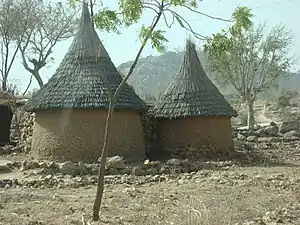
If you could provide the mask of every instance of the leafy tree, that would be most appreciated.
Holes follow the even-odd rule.
[[[285,26],[279,25],[274,27],[269,34],[265,35],[265,23],[254,28],[252,20],[253,15],[248,7],[238,7],[232,15],[234,24],[227,29],[215,34],[208,40],[204,47],[205,50],[208,54],[210,67],[232,84],[241,96],[243,102],[247,104],[248,112],[248,119],[247,124],[249,128],[253,127],[255,122],[253,104],[258,94],[266,90],[279,78],[287,75],[292,63],[292,57],[289,56],[289,49],[292,43],[292,37],[291,32],[286,30]]]
[[[118,9],[112,9],[104,7],[99,11],[94,13],[93,20],[96,28],[109,32],[113,32],[120,33],[121,28],[128,27],[139,22],[142,16],[150,11],[155,13],[152,23],[149,25],[143,25],[140,32],[139,37],[141,41],[141,46],[127,74],[115,92],[111,94],[110,104],[107,116],[106,122],[104,142],[101,156],[98,179],[96,197],[93,208],[93,220],[99,220],[99,212],[102,200],[104,187],[104,179],[106,158],[108,149],[107,148],[107,142],[110,138],[111,132],[111,119],[116,101],[120,91],[123,86],[132,74],[144,48],[149,41],[153,47],[160,52],[164,52],[166,42],[168,41],[164,35],[164,31],[156,28],[161,19],[169,29],[175,22],[179,23],[181,27],[190,32],[198,39],[205,39],[206,37],[193,30],[193,29],[186,19],[176,12],[176,9],[181,8],[187,9],[192,13],[219,20],[228,21],[220,18],[214,17],[198,11],[201,0],[156,0],[152,1],[134,0],[118,0]],[[167,15],[171,15],[172,20],[168,22]],[[72,4],[76,4],[77,0],[71,0]]]

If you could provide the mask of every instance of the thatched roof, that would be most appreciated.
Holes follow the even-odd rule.
[[[185,53],[183,61],[179,69],[176,77],[166,90],[154,107],[150,110],[150,114],[158,118],[175,118],[191,116],[237,116],[237,112],[233,109],[216,87],[207,76],[201,63],[198,57],[195,45],[191,40],[187,40]]]
[[[112,95],[122,80],[122,78],[110,58],[93,27],[90,14],[86,3],[84,2],[78,31],[75,36],[73,41],[61,63],[54,74],[44,86],[36,93],[32,97],[26,106],[26,111],[34,111],[50,109],[65,108],[108,108],[109,104],[110,90]],[[126,84],[121,91],[117,102],[115,106],[116,109],[135,109],[137,110],[144,109],[145,105],[130,85]]]

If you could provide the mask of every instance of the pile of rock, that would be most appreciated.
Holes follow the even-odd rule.
[[[175,174],[192,172],[200,170],[204,168],[215,168],[220,167],[225,168],[230,168],[235,165],[232,161],[214,162],[216,163],[208,162],[190,161],[186,159],[185,160],[175,159],[170,159],[164,162],[156,161],[151,161],[147,160],[142,163],[138,164],[134,164],[126,163],[123,157],[117,156],[107,158],[106,169],[106,175],[122,175],[124,174],[140,176],[162,174]],[[69,161],[61,163],[49,162],[41,162],[25,160],[21,163],[9,163],[4,166],[7,170],[11,170],[18,169],[21,171],[38,170],[40,174],[54,174],[58,173],[71,175],[72,176],[89,174],[90,175],[94,175],[98,174],[99,163],[89,164],[84,163],[80,162],[69,162]]]
[[[242,129],[235,129],[234,132],[235,136],[238,140],[250,142],[255,142],[259,141],[259,138],[274,137],[276,137],[287,140],[296,140],[300,139],[300,130],[299,121],[285,121],[278,125],[276,123],[272,122],[267,126],[263,127],[257,126],[254,130]]]
[[[32,136],[33,132],[33,128],[35,116],[34,113],[27,113],[23,123],[23,126],[21,130],[21,141],[24,148],[24,152],[26,153],[30,152],[31,148]]]
[[[203,145],[197,148],[189,146],[181,147],[183,148],[171,149],[165,149],[166,153],[166,155],[175,158],[194,160],[200,160],[198,159],[205,160],[216,159],[225,160],[231,158],[233,152],[219,151],[221,150],[216,149],[216,147],[212,145]]]

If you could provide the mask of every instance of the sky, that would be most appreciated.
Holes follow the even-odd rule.
[[[270,31],[272,27],[278,24],[283,24],[294,33],[294,45],[290,52],[297,58],[300,58],[300,27],[298,23],[300,3],[300,0],[208,0],[203,0],[200,4],[199,11],[216,17],[220,17],[226,19],[230,19],[232,13],[237,6],[247,6],[252,9],[255,16],[254,23],[266,22],[266,31]],[[146,11],[139,23],[123,31],[120,35],[102,32],[98,32],[99,36],[107,50],[114,64],[117,66],[126,61],[133,60],[140,46],[140,42],[138,38],[138,34],[140,29],[143,24],[150,25],[154,16],[150,11]],[[195,13],[182,9],[178,9],[177,12],[188,21],[195,31],[204,35],[209,36],[220,31],[222,28],[226,28],[229,24],[225,22],[217,20],[213,20]],[[168,50],[172,51],[183,47],[188,34],[186,30],[182,29],[177,23],[170,28],[167,27],[162,19],[157,28],[165,31],[165,35],[169,41],[166,45]],[[54,48],[52,56],[55,61],[42,69],[40,73],[42,78],[45,82],[53,75],[60,62],[68,50],[73,38],[58,43]],[[30,77],[30,73],[26,71],[21,63],[21,59],[19,56],[15,62],[11,71],[9,81],[17,84],[21,92],[27,87]],[[142,57],[153,55],[160,55],[153,49],[149,43],[143,51]],[[103,0],[104,5],[110,7],[117,7],[117,0]],[[33,79],[30,91],[34,88],[38,88],[37,82]],[[295,65],[294,69],[300,69],[300,65]],[[198,40],[197,45],[204,44]]]

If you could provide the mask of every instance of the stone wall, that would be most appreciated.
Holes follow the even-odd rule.
[[[25,113],[24,119],[21,130],[21,142],[24,149],[23,149],[25,153],[29,153],[31,150],[31,146],[33,130],[33,126],[35,117],[35,114],[33,113],[27,113],[26,115]]]
[[[143,133],[145,145],[146,154],[148,157],[150,156],[154,146],[156,139],[156,133],[157,121],[155,118],[151,117],[146,113],[148,112],[143,112],[141,113],[140,114],[141,121],[143,128]]]

